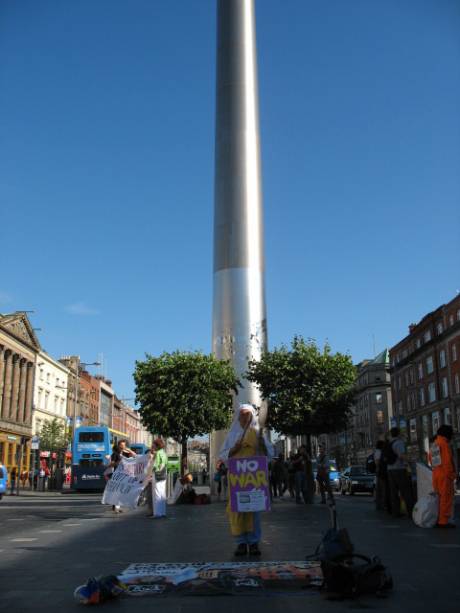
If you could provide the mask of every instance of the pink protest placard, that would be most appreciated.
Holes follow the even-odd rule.
[[[228,462],[228,480],[230,496],[230,507],[232,512],[251,512],[266,511],[270,510],[270,498],[268,472],[268,461],[266,456],[253,456],[242,458],[230,458]]]

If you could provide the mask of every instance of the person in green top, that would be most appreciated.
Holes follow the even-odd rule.
[[[166,486],[167,464],[167,457],[164,450],[165,444],[161,437],[154,440],[151,450],[153,458],[153,475],[154,477],[152,490],[153,498],[153,518],[166,518]]]

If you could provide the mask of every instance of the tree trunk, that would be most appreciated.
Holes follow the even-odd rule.
[[[186,439],[182,439],[181,444],[182,447],[181,452],[181,477],[183,477],[188,471],[187,449],[187,439],[185,438]]]

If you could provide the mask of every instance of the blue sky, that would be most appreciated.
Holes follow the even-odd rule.
[[[177,348],[210,350],[212,295],[212,241],[215,55],[215,0],[80,0],[4,0],[0,5],[0,238],[3,253],[0,280],[0,312],[31,308],[43,347],[52,355],[79,354],[85,362],[104,354],[105,369],[120,397],[133,397],[132,373],[135,359]],[[348,351],[358,361],[377,352],[404,337],[408,324],[453,297],[460,288],[459,271],[460,173],[460,5],[457,0],[257,0],[257,12],[267,271],[267,302],[270,346],[289,341],[295,333],[331,343],[333,350]]]

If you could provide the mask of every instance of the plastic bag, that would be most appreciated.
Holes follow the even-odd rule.
[[[422,528],[433,528],[436,524],[438,519],[439,499],[438,495],[433,492],[428,495],[423,497],[418,500],[414,507],[412,517],[415,524]]]

